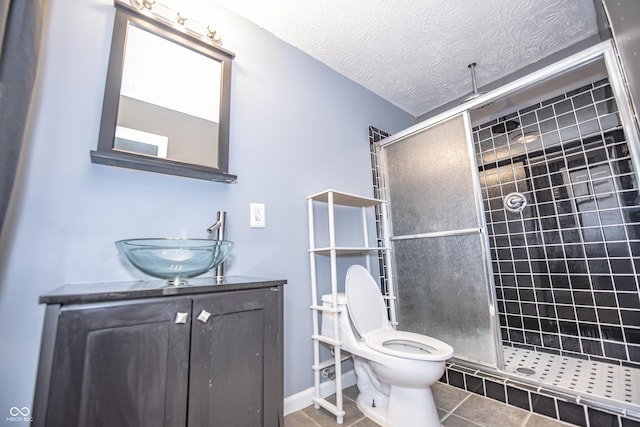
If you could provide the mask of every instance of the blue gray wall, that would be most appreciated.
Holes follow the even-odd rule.
[[[367,124],[372,124],[393,133],[414,124],[412,117],[244,19],[210,6],[227,49],[235,52],[232,93],[230,172],[239,175],[238,183],[229,185],[90,164],[89,151],[96,148],[114,11],[112,0],[52,0],[40,75],[40,84],[33,108],[30,130],[6,233],[0,245],[0,417],[3,421],[11,406],[31,406],[44,310],[37,302],[39,295],[63,284],[139,279],[140,275],[122,263],[112,243],[121,238],[174,236],[205,237],[205,229],[214,222],[217,210],[228,211],[228,238],[238,243],[226,266],[228,275],[267,276],[289,280],[285,292],[285,397],[312,386],[312,358],[306,196],[329,187],[366,195],[372,195]],[[249,202],[266,204],[266,229],[249,229]]]

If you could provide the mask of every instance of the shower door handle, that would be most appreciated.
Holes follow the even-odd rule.
[[[408,235],[394,236],[390,239],[394,241],[398,240],[419,239],[428,238],[447,237],[464,235],[475,234],[481,234],[485,231],[483,229],[478,227],[479,228],[473,228],[452,230],[433,232],[421,233]]]

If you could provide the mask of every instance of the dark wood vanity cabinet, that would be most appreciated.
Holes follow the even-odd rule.
[[[283,426],[282,356],[282,281],[265,287],[159,297],[148,297],[114,301],[47,305],[33,415],[33,426],[134,427]]]
[[[46,321],[56,321],[50,317],[57,315],[57,336],[54,344],[47,403],[38,401],[40,396],[36,395],[35,408],[45,403],[47,408],[44,419],[34,417],[34,425],[59,426],[183,426],[186,411],[189,370],[190,325],[174,323],[177,312],[192,312],[190,299],[179,298],[174,300],[127,303],[110,303],[57,307],[49,305]]]
[[[257,293],[212,295],[194,299],[193,304],[194,317],[205,311],[212,314],[209,321],[204,323],[197,319],[192,322],[188,418],[188,427],[213,426],[282,426],[282,365],[281,334],[279,323],[280,292],[262,291]]]

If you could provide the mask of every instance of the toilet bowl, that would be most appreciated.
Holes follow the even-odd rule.
[[[440,426],[439,418],[430,388],[444,373],[446,360],[453,356],[453,348],[440,340],[420,334],[394,330],[387,317],[387,309],[377,284],[366,268],[355,264],[348,269],[345,284],[345,292],[337,295],[337,316],[330,312],[324,312],[322,319],[322,335],[333,337],[333,322],[337,320],[342,349],[352,354],[359,393],[356,403],[359,409],[367,416],[383,426],[392,427],[433,427]],[[322,305],[331,305],[333,297],[329,294],[322,297]]]

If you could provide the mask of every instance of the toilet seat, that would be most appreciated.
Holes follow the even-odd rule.
[[[387,309],[377,283],[366,268],[360,265],[352,265],[347,272],[345,284],[345,290],[348,314],[354,327],[363,340],[365,345],[371,349],[380,353],[407,359],[430,361],[443,361],[453,356],[453,348],[440,340],[420,334],[410,332],[393,330],[387,316]]]
[[[449,359],[453,354],[453,348],[447,344],[435,338],[415,333],[404,331],[396,331],[380,330],[367,335],[364,339],[364,343],[370,348],[381,353],[393,356],[409,359],[431,361],[443,361]]]

